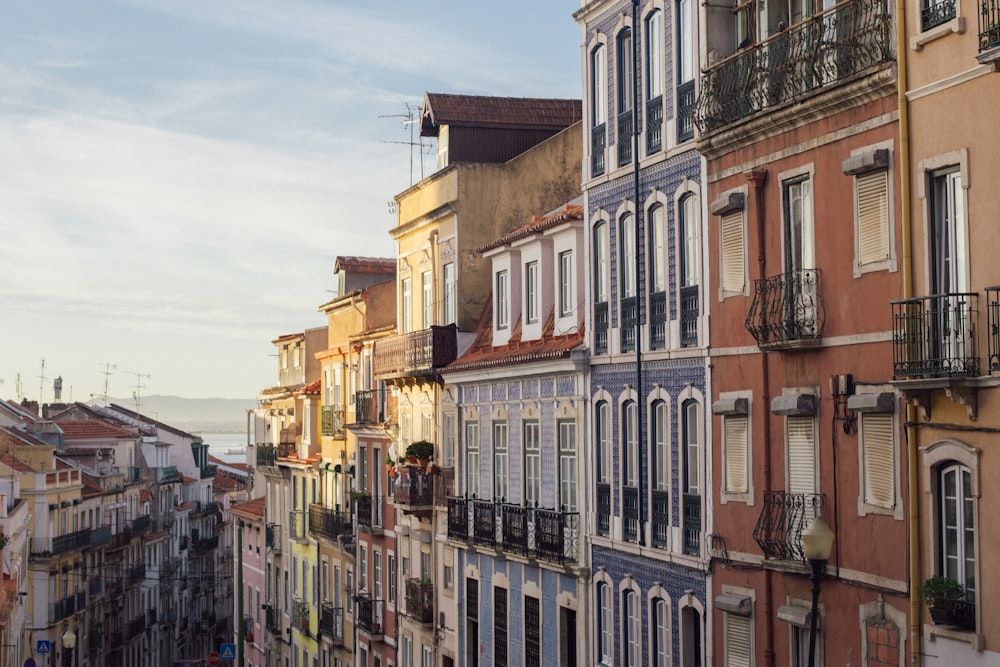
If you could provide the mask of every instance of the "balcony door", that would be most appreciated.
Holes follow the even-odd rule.
[[[783,183],[783,204],[784,208],[783,239],[784,276],[779,286],[786,340],[816,337],[818,325],[815,242],[811,180],[806,175]]]
[[[971,352],[970,324],[968,318],[970,305],[964,293],[968,290],[968,249],[965,228],[961,173],[957,165],[931,173],[931,211],[929,235],[930,285],[931,296],[929,319],[932,332],[932,358],[939,360],[943,370],[950,370]]]

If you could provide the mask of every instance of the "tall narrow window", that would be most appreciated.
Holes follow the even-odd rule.
[[[466,475],[466,491],[469,496],[474,498],[479,495],[479,426],[478,422],[470,421],[465,423]]]
[[[493,468],[494,478],[493,499],[497,501],[506,501],[509,497],[509,491],[508,487],[509,477],[508,448],[508,424],[504,421],[493,422]]]
[[[526,323],[533,324],[538,322],[539,318],[539,301],[540,297],[539,274],[539,266],[538,261],[531,261],[526,264],[525,269],[525,319]]]
[[[624,485],[637,487],[639,466],[638,459],[638,441],[637,404],[633,401],[629,401],[624,404],[622,412],[622,438],[624,445],[624,467],[623,471]]]
[[[559,252],[559,294],[560,298],[559,309],[560,316],[564,317],[572,314],[575,308],[573,272],[572,263],[573,265],[572,251]]]
[[[663,598],[658,597],[653,599],[651,606],[652,619],[654,632],[652,636],[653,644],[652,649],[653,667],[667,667],[671,664],[670,659],[670,642],[669,607]]]
[[[594,350],[596,354],[607,353],[609,320],[608,318],[609,244],[608,225],[604,222],[595,225],[593,232],[593,282],[592,289],[594,304]]]
[[[577,459],[576,422],[569,420],[561,420],[557,423],[558,433],[560,505],[561,511],[572,512],[577,511]]]
[[[596,530],[599,535],[609,535],[610,527],[611,503],[611,489],[610,485],[611,477],[611,409],[609,403],[602,400],[595,405],[594,422],[595,451],[596,483]]]
[[[855,179],[856,199],[857,204],[858,264],[863,266],[883,262],[890,258],[889,199],[888,201],[888,170],[878,170],[857,175]]]
[[[401,332],[406,333],[413,331],[412,320],[412,286],[410,278],[404,278],[401,282]]]
[[[433,288],[432,275],[430,271],[424,271],[421,275],[422,301],[421,305],[422,309],[422,329],[430,328],[433,324]]]
[[[649,209],[647,215],[649,243],[649,267],[648,274],[650,345],[651,349],[663,349],[666,344],[667,320],[666,277],[666,254],[664,246],[664,209],[662,205],[655,205]]]
[[[645,67],[646,71],[646,150],[647,154],[652,154],[662,150],[663,98],[663,29],[662,12],[658,8],[649,14],[645,21],[646,35]]]
[[[895,451],[893,431],[893,413],[862,412],[860,416],[860,438],[863,456],[864,482],[864,502],[876,506],[891,509],[895,506]]]
[[[813,494],[817,492],[816,478],[815,439],[814,418],[810,416],[790,416],[786,418],[787,454],[787,470],[788,492],[795,494]]]
[[[540,602],[538,598],[529,596],[524,596],[524,633],[525,667],[541,667],[541,625]]]
[[[444,320],[442,324],[446,325],[455,323],[457,319],[456,304],[456,285],[455,263],[446,263],[443,267],[443,281],[444,295],[443,314]]]
[[[699,293],[701,248],[700,237],[700,217],[698,211],[697,198],[693,195],[686,195],[679,204],[678,228],[680,240],[680,270],[681,342],[682,346],[696,345],[698,341]]]
[[[608,88],[607,54],[604,45],[599,45],[591,52],[590,65],[591,86],[590,84],[591,138],[590,146],[591,152],[591,176],[601,176],[605,171],[605,154],[607,146]]]
[[[728,415],[723,417],[723,442],[725,462],[725,471],[724,488],[727,493],[741,494],[748,492],[748,419],[746,415]]]
[[[478,580],[467,578],[466,583],[465,607],[466,611],[466,659],[465,664],[471,667],[478,667],[479,663],[480,644],[479,621],[479,591]]]
[[[607,666],[614,664],[614,633],[612,600],[610,586],[606,583],[600,581],[597,585],[597,604],[598,608],[597,619],[597,650],[598,658],[601,664]]]
[[[540,433],[538,421],[525,421],[523,426],[524,476],[524,497],[525,505],[529,507],[537,507],[540,500],[541,476]]]
[[[700,413],[699,404],[693,398],[682,403],[682,430],[684,449],[683,464],[684,480],[683,512],[684,532],[684,553],[697,556],[701,548],[701,471]]]
[[[742,209],[724,214],[720,220],[721,254],[720,270],[721,290],[724,294],[743,294],[745,287],[745,246],[745,239],[743,215]]]
[[[653,477],[655,489],[665,491],[669,490],[671,467],[669,457],[669,446],[667,428],[667,403],[662,400],[658,400],[653,403],[650,414],[653,461]]]
[[[694,137],[693,111],[695,99],[696,50],[695,46],[696,32],[694,24],[695,18],[695,7],[694,0],[677,0],[677,135],[678,142],[688,141]]]
[[[940,574],[958,582],[964,587],[967,600],[974,603],[976,599],[975,550],[974,499],[972,491],[970,470],[964,466],[956,464],[943,467],[939,473],[939,504]]]
[[[625,615],[623,626],[623,635],[626,667],[639,667],[641,659],[641,622],[638,595],[634,590],[625,590],[623,604]]]
[[[504,270],[496,272],[495,296],[496,300],[495,305],[495,320],[497,329],[505,329],[508,327],[509,309],[509,291],[508,272]]]
[[[634,57],[631,30],[625,29],[618,35],[616,55],[617,113],[618,111],[616,140],[617,146],[618,166],[624,166],[632,160],[632,145],[634,130],[633,106],[634,86]]]
[[[506,667],[508,663],[508,590],[501,587],[495,587],[493,608],[494,622],[494,667]]]
[[[627,213],[620,219],[620,271],[621,295],[626,298],[636,296],[636,277],[635,273],[636,259],[635,232],[635,220],[633,215]]]

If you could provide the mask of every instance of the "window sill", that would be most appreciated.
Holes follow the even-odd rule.
[[[920,33],[910,39],[910,44],[911,50],[920,51],[926,44],[952,33],[961,34],[965,32],[965,21],[964,17],[957,17],[947,22]]]
[[[995,71],[1000,72],[1000,47],[996,47],[978,54],[977,57],[978,62],[985,65],[992,65]]]
[[[940,638],[969,644],[972,649],[982,653],[985,647],[985,638],[980,634],[974,632],[966,631],[930,624],[924,624],[924,630],[925,634],[930,641],[936,641]]]

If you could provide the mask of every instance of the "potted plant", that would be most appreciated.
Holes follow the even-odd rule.
[[[422,440],[411,443],[406,450],[406,456],[408,460],[413,459],[422,467],[426,466],[427,462],[433,455],[434,447],[431,442],[425,440]]]
[[[351,500],[356,501],[360,499],[368,496],[367,490],[363,489],[352,489],[350,492],[350,496]]]
[[[931,617],[935,624],[952,624],[954,620],[954,602],[964,597],[964,588],[956,580],[943,576],[932,576],[926,580],[921,588],[921,592],[924,602],[928,607]]]

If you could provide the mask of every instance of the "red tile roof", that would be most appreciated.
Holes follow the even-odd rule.
[[[436,136],[440,125],[480,127],[488,126],[513,128],[562,129],[582,119],[582,105],[580,100],[498,97],[431,93],[425,93],[420,133],[425,136]]]
[[[265,498],[264,496],[230,506],[229,511],[252,519],[263,520],[265,507]]]
[[[320,379],[316,379],[294,392],[298,395],[319,395],[321,392],[321,383]]]
[[[23,462],[11,455],[7,455],[0,458],[1,461],[12,469],[18,472],[27,473],[35,472],[35,470]]]
[[[477,248],[477,252],[481,253],[490,250],[543,231],[568,221],[583,220],[583,213],[582,198],[577,198],[557,209],[542,216],[533,216],[529,222],[510,232],[496,241]]]
[[[83,483],[82,495],[86,498],[96,497],[104,494],[104,489],[101,487],[91,482],[84,478]]]
[[[105,439],[128,438],[136,438],[135,432],[98,420],[68,420],[57,422],[64,433],[66,440]]]
[[[140,492],[140,502],[147,502],[153,500],[153,492],[149,489],[142,489]]]
[[[350,256],[338,256],[335,262],[334,272],[347,271],[384,275],[390,275],[395,273],[396,269],[396,258],[385,258]]]
[[[213,492],[226,492],[245,489],[246,483],[219,470],[213,479]]]

